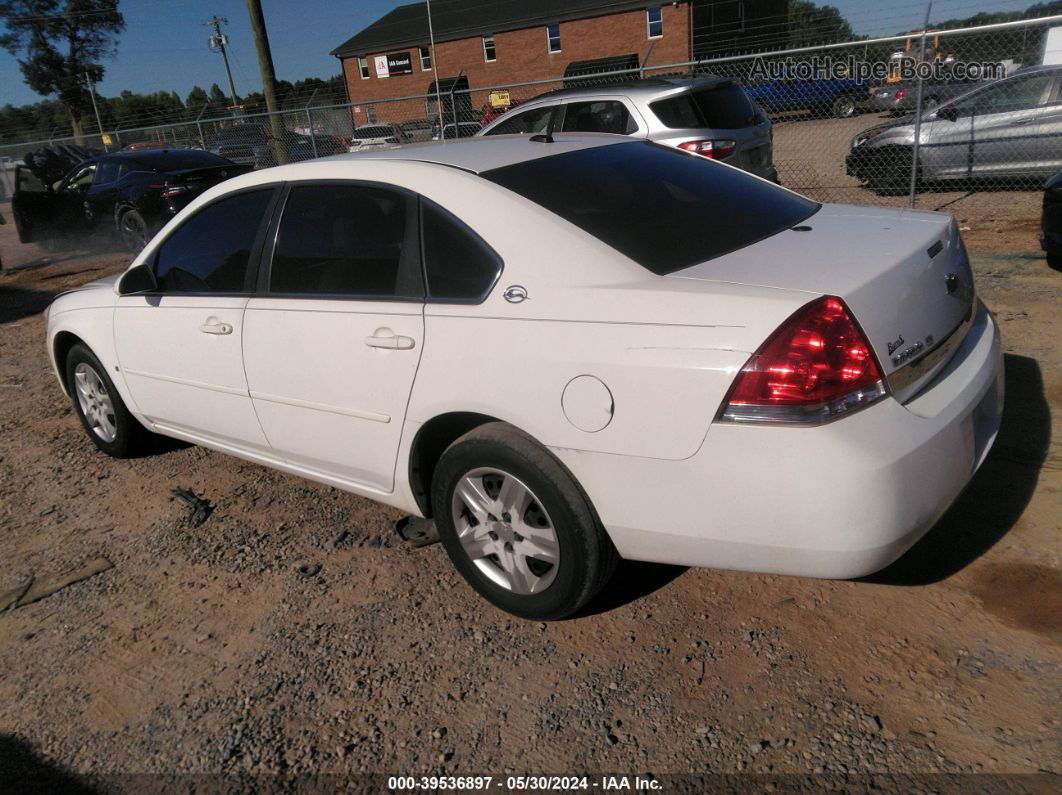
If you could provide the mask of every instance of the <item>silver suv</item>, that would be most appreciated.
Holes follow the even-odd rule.
[[[730,164],[777,183],[778,175],[773,163],[772,124],[735,81],[718,76],[693,79],[653,78],[611,85],[563,89],[539,96],[509,111],[485,127],[478,135],[545,133],[551,122],[555,132],[596,132],[620,134],[647,139]]]

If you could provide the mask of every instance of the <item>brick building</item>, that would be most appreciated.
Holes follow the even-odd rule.
[[[685,62],[709,53],[709,42],[724,41],[728,47],[738,47],[746,31],[760,28],[745,10],[755,8],[757,16],[784,14],[788,0],[759,0],[755,3],[736,0],[680,0],[668,3],[622,0],[526,0],[522,2],[493,2],[489,0],[448,0],[434,4],[431,19],[435,45],[433,62],[426,3],[399,6],[331,51],[341,62],[349,100],[358,105],[355,123],[406,120],[435,114],[432,101],[386,103],[382,100],[433,94],[439,76],[441,91],[483,88],[537,80],[560,79],[568,75],[633,67],[651,67]]]

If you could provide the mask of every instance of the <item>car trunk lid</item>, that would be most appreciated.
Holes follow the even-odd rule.
[[[739,250],[674,273],[670,277],[731,282],[835,295],[844,300],[865,332],[895,395],[902,401],[912,397],[943,367],[963,336],[973,311],[974,287],[967,255],[954,221],[945,214],[840,206],[825,206],[801,224]]]

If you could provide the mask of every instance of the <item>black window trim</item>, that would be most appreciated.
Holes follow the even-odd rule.
[[[575,104],[590,104],[608,102],[617,102],[625,108],[629,121],[635,125],[635,130],[620,134],[631,137],[640,137],[639,133],[649,134],[647,129],[638,112],[634,103],[625,95],[611,95],[590,95],[586,97],[576,96],[563,100],[558,107],[557,116],[554,120],[554,129],[563,132],[569,106]]]
[[[259,226],[249,257],[243,291],[169,291],[160,289],[136,294],[140,296],[165,297],[249,297],[255,295],[261,261],[267,230],[271,227],[276,211],[278,199],[281,194],[284,183],[264,183],[227,192],[199,208],[155,246],[146,264],[150,263],[150,268],[157,281],[158,259],[162,249],[175,233],[193,218],[222,201],[246,193],[269,189],[273,193]]]
[[[550,117],[554,130],[561,130],[563,126],[563,112],[564,104],[562,100],[552,99],[544,99],[539,103],[533,104],[527,103],[531,107],[520,106],[519,111],[512,110],[504,114],[494,121],[484,133],[484,135],[510,134],[515,135],[529,135],[533,133],[502,133],[492,132],[495,128],[499,127],[507,121],[516,118],[525,113],[548,108],[551,112]],[[549,121],[546,123],[548,129]]]
[[[417,204],[419,194],[395,184],[369,180],[349,179],[316,179],[293,181],[284,183],[281,197],[276,206],[266,234],[266,243],[262,253],[254,297],[289,300],[311,300],[361,302],[424,303],[427,292],[423,263],[419,208]],[[357,186],[391,191],[405,196],[407,200],[406,238],[412,236],[416,245],[404,247],[398,270],[411,270],[419,276],[421,297],[371,294],[331,293],[297,293],[273,291],[269,287],[274,256],[284,212],[292,190],[296,188],[328,185]],[[411,231],[410,224],[415,225]]]
[[[487,300],[499,282],[504,269],[504,260],[482,237],[466,223],[444,207],[424,196],[419,196],[418,224],[420,233],[420,258],[422,265],[422,277],[425,290],[425,304],[435,304],[481,305]],[[464,298],[431,296],[427,274],[427,258],[425,250],[424,221],[423,216],[426,203],[453,224],[466,233],[473,243],[491,258],[496,264],[496,272],[488,286],[480,295]]]

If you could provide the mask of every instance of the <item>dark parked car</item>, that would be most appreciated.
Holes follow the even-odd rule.
[[[804,110],[819,116],[831,115],[838,118],[852,117],[868,98],[869,82],[847,78],[816,80],[782,79],[745,87],[745,93],[767,113]]]
[[[1041,248],[1045,251],[1048,262],[1052,267],[1062,267],[1062,172],[1058,172],[1045,183],[1040,238]]]
[[[272,130],[266,125],[254,123],[241,123],[218,130],[209,141],[207,147],[210,152],[238,164],[256,166],[263,151],[272,140]]]
[[[443,139],[448,140],[458,138],[462,138],[475,136],[482,128],[478,121],[461,121],[456,124],[452,123],[447,123],[444,127],[440,127],[437,122],[433,127],[432,140],[437,141]]]
[[[288,162],[296,162],[308,160],[315,158],[347,153],[348,149],[337,137],[319,134],[313,137],[300,134],[291,134],[285,141],[287,148]],[[261,148],[256,154],[255,167],[264,168],[278,165],[272,144]]]
[[[52,187],[27,165],[16,167],[16,185],[12,208],[21,243],[38,242],[87,234],[100,229],[114,229],[129,250],[138,252],[163,224],[206,189],[230,177],[249,171],[250,166],[242,166],[207,152],[192,150],[159,150],[94,156],[82,161]]]

